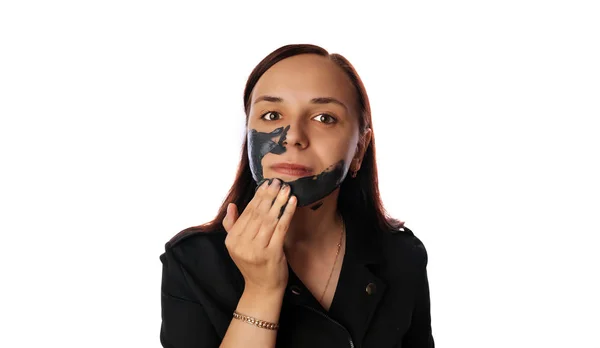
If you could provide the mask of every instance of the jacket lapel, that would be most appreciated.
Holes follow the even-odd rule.
[[[343,214],[346,224],[346,251],[338,285],[330,311],[331,315],[338,319],[350,332],[359,348],[360,347],[376,310],[386,290],[386,283],[373,272],[383,260],[379,231],[373,227],[369,228],[349,214]]]

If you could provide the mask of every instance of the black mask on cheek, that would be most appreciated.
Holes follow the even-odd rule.
[[[335,190],[345,178],[347,171],[344,164],[344,160],[341,160],[327,168],[322,172],[318,174],[305,177],[301,177],[293,181],[285,183],[290,185],[291,191],[297,198],[297,206],[302,207],[313,203],[325,197]],[[286,127],[280,127],[269,133],[261,132],[251,129],[248,133],[247,138],[248,152],[250,167],[254,181],[260,186],[266,180],[271,178],[264,178],[263,174],[262,159],[268,153],[280,155],[286,152],[286,148],[282,145],[286,138],[287,132],[291,126]],[[279,140],[276,142],[271,140],[279,135]]]

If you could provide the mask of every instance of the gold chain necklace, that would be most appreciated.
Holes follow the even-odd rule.
[[[325,288],[319,300],[321,304],[329,284],[334,271],[341,248],[342,242],[343,237],[345,233],[345,222],[343,218],[342,219],[342,223],[343,227],[341,232],[339,241],[337,245],[337,250],[333,265]]]

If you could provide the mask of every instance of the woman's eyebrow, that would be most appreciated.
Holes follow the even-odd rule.
[[[316,97],[318,98],[313,98],[309,101],[314,104],[325,104],[332,103],[337,104],[345,108],[347,112],[348,109],[344,103],[335,98],[331,97]],[[266,95],[262,95],[262,96],[257,97],[254,103],[255,104],[261,101],[264,101],[277,103],[281,103],[284,101],[282,98],[273,96]]]

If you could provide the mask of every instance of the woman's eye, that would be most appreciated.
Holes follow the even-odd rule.
[[[326,124],[331,124],[337,122],[337,119],[329,114],[324,113],[316,116],[314,119],[320,119],[319,123],[320,122],[322,122]],[[328,123],[327,121],[323,122],[323,118],[331,120]]]
[[[267,115],[279,115],[279,113],[277,112],[269,111],[267,112],[260,117],[263,119],[265,119],[265,116],[267,116],[267,119],[265,120],[271,121],[274,119]]]
[[[326,124],[332,124],[337,122],[336,118],[328,114],[324,113],[323,113],[314,117],[313,119],[317,119],[320,122]],[[261,115],[261,119],[262,119],[266,121],[274,121],[280,119],[281,115],[280,113],[273,111],[269,111]]]

